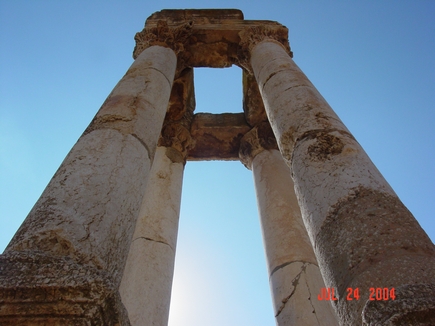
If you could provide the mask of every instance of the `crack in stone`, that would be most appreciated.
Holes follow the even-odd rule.
[[[295,261],[290,261],[277,266],[272,270],[270,274],[269,279],[273,276],[274,273],[290,264],[299,262],[303,264],[313,264],[308,262],[297,260]],[[316,264],[313,265],[317,266]]]
[[[276,75],[288,69],[284,69],[274,72],[271,74],[269,76],[265,81],[263,84],[263,89],[264,89],[266,85],[269,81],[272,78]],[[303,84],[297,84],[299,85],[295,85],[288,88],[283,91],[284,92],[288,90],[296,87],[307,86],[309,87],[309,85]]]
[[[137,240],[138,239],[144,239],[150,241],[164,244],[168,246],[173,250],[174,250],[171,245],[163,241],[157,240],[151,238],[145,237],[138,237],[134,239],[133,242]]]
[[[172,88],[172,83],[168,78],[163,72],[159,70],[154,67],[148,67],[145,69],[151,69],[156,71],[162,74],[169,84],[170,88]]]
[[[147,152],[147,155],[150,160],[151,161],[152,161],[151,159],[150,152],[151,154],[150,150],[145,142],[140,139],[135,133],[130,134],[141,143],[145,148]]]
[[[284,93],[284,92],[294,88],[301,87],[309,87],[309,85],[303,84],[297,84],[299,85],[294,85],[283,90],[282,92]]]
[[[279,71],[274,72],[268,76],[268,77],[264,82],[262,86],[264,87],[262,87],[264,90],[265,85],[268,83],[271,78],[280,72],[281,72],[281,70]]]
[[[305,279],[305,281],[309,295],[309,299],[308,297],[309,302],[313,309],[312,313],[314,314],[317,321],[317,324],[320,325],[321,325],[321,324],[317,316],[314,305],[313,304],[311,299],[312,295],[311,294],[310,287],[309,287],[307,279]]]
[[[277,315],[276,313],[275,318],[279,316],[279,315],[283,310],[284,309],[286,304],[296,291],[297,285],[299,284],[299,280],[302,274],[303,273],[304,273],[308,264],[309,263],[303,263],[302,268],[301,266],[301,271],[294,277],[292,281],[293,289],[289,296],[288,296],[282,300],[282,304],[278,310]]]

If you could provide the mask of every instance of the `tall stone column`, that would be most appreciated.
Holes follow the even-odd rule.
[[[179,124],[170,128],[165,128],[165,131],[172,131],[170,135],[166,134],[165,146],[157,147],[155,158],[150,172],[150,176],[144,196],[129,252],[120,287],[121,298],[126,308],[132,325],[167,325],[169,317],[169,312],[175,257],[184,166],[187,154],[187,149],[191,144],[190,132]]]
[[[301,326],[326,325],[338,325],[337,321],[330,302],[317,300],[319,289],[325,287],[309,238],[302,219],[289,169],[277,148],[275,139],[268,123],[262,123],[246,134],[242,139],[240,147],[240,157],[245,166],[253,171],[257,199],[268,266],[270,284],[274,306],[276,322],[279,326],[297,325]]]
[[[287,48],[274,39],[274,31],[245,29],[240,35],[257,82],[265,105],[267,115],[277,139],[280,151],[291,169],[300,206],[326,285],[335,289],[339,301],[333,301],[342,325],[377,325],[381,322],[385,324],[426,324],[435,323],[435,247],[412,215],[403,204],[354,138],[327,103],[291,58]],[[386,300],[378,300],[371,294],[378,289],[394,289],[394,300],[387,294],[383,296]],[[361,297],[357,299],[348,296],[349,291],[359,290]]]
[[[145,189],[150,168],[165,115],[178,58],[172,49],[158,45],[151,45],[140,53],[130,68],[111,93],[89,126],[69,153],[1,257],[0,278],[0,324],[19,324],[26,321],[32,324],[56,325],[65,324],[125,325],[129,324],[118,294],[118,289],[140,205]]]

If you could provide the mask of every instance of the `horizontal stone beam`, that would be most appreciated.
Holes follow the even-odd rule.
[[[155,23],[159,20],[165,20],[173,24],[182,23],[190,20],[195,22],[196,24],[201,23],[220,23],[225,20],[243,20],[244,16],[242,11],[238,9],[186,9],[182,10],[176,9],[165,9],[154,13],[149,17],[147,18],[146,25],[150,24]]]
[[[240,66],[240,32],[247,28],[267,29],[283,36],[280,40],[288,48],[288,31],[286,27],[274,21],[260,20],[244,20],[242,11],[234,9],[207,9],[205,10],[164,10],[155,13],[148,18],[142,31],[136,34],[136,45],[133,55],[134,59],[147,47],[146,43],[150,41],[168,41],[182,43],[179,59],[183,62],[183,67],[201,67],[220,68],[229,67],[235,64]],[[176,29],[186,24],[191,27],[184,31]],[[165,22],[166,26],[173,31],[169,33],[161,24],[161,22]],[[150,32],[156,35],[148,38]],[[186,37],[185,41],[181,41],[184,34]]]
[[[208,160],[239,160],[238,152],[239,152],[240,141],[244,134],[252,128],[247,123],[243,113],[225,113],[221,114],[200,113],[195,114],[191,126],[191,135],[196,145],[189,150],[187,160],[193,161]]]

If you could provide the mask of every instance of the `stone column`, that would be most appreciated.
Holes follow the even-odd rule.
[[[173,50],[162,46],[150,46],[140,54],[106,100],[94,119],[67,156],[2,256],[0,275],[0,302],[4,303],[0,311],[0,325],[10,321],[15,324],[20,320],[49,325],[81,323],[104,325],[128,325],[128,319],[119,298],[118,289],[140,205],[145,189],[150,168],[165,115],[177,63],[176,55]]]
[[[278,326],[297,325],[301,326],[324,325],[338,325],[337,321],[330,302],[317,300],[317,295],[320,289],[325,287],[309,238],[302,219],[289,169],[277,148],[275,139],[268,123],[263,123],[246,134],[242,139],[240,149],[240,157],[245,166],[253,171],[257,199],[268,266],[270,284],[274,306],[276,322]]]
[[[165,147],[157,147],[155,158],[150,172],[150,176],[142,203],[121,283],[120,292],[122,300],[127,310],[131,324],[139,326],[144,325],[167,325],[169,317],[169,312],[175,257],[184,166],[187,154],[187,148],[191,143],[190,131],[179,125],[172,128],[165,128],[177,132],[172,132],[172,137],[167,137],[171,144],[165,143]]]
[[[278,142],[280,151],[291,169],[301,211],[327,287],[335,288],[338,301],[333,301],[342,325],[374,325],[379,322],[400,324],[435,323],[435,247],[412,215],[403,204],[357,142],[323,98],[290,57],[288,49],[274,39],[273,31],[246,30],[241,33],[242,44],[250,55],[249,61],[260,89],[268,117]],[[370,292],[377,289],[394,289],[395,301],[388,296],[383,300],[369,300]],[[362,297],[348,301],[348,288],[352,291],[358,288]]]

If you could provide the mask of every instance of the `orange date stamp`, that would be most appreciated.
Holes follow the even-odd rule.
[[[380,301],[395,300],[396,297],[395,292],[395,288],[384,288],[376,287],[378,288],[371,287],[369,290],[369,301]],[[338,299],[336,296],[334,288],[321,288],[320,292],[317,297],[319,301],[337,301]],[[360,288],[347,288],[346,293],[346,301],[356,300],[360,300]]]

